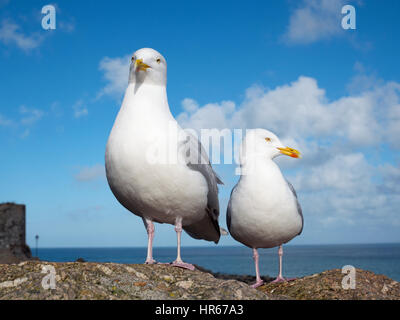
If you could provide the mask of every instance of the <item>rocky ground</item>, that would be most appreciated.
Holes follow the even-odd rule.
[[[348,289],[346,290],[342,288],[342,280],[345,275],[341,273],[342,269],[333,269],[317,274],[300,278],[296,280],[278,284],[268,283],[259,288],[260,291],[264,292],[268,295],[284,295],[292,299],[303,300],[395,300],[400,300],[400,283],[389,278],[383,275],[377,275],[372,272],[359,269],[356,269],[356,274],[355,289]]]
[[[18,264],[0,264],[0,299],[155,299],[233,299],[237,300],[244,299],[264,300],[270,299],[400,299],[400,284],[384,276],[357,269],[356,278],[356,289],[343,290],[341,286],[343,275],[339,269],[331,270],[285,283],[274,284],[268,283],[256,289],[251,288],[248,284],[254,281],[253,277],[218,274],[213,275],[203,269],[193,271],[172,267],[168,265],[150,265],[76,262],[66,263],[57,263],[33,261],[26,261]],[[51,278],[54,278],[55,288],[43,289],[42,282],[46,288],[52,284]]]
[[[378,275],[372,272],[359,269],[356,269],[355,285],[355,289],[342,289],[342,282],[344,275],[341,269],[333,269],[309,276],[296,279],[292,281],[281,283],[270,283],[275,278],[267,277],[262,277],[265,284],[257,289],[263,292],[272,299],[276,297],[288,299],[303,300],[400,300],[400,283],[389,278],[383,275]],[[255,277],[248,275],[234,275],[214,273],[214,276],[221,279],[233,279],[250,284],[255,283]],[[201,268],[204,271],[211,271]]]
[[[34,262],[30,261],[17,264],[0,265],[0,299],[147,299],[269,299],[264,293],[251,288],[247,284],[234,280],[220,280],[207,273],[199,271],[191,271],[166,265],[128,265],[112,263],[90,263],[84,262],[62,263]],[[53,266],[55,270],[55,289],[50,288],[46,290],[42,287],[42,280],[47,274],[42,273],[43,268],[51,269],[47,266]],[[50,281],[44,284],[50,285]],[[52,276],[48,272],[47,276]]]

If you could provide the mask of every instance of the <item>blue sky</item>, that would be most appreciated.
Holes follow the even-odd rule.
[[[400,7],[399,1],[313,1],[172,1],[152,1],[148,3],[131,1],[60,1],[56,2],[0,0],[0,120],[1,166],[0,200],[27,204],[27,243],[33,245],[35,234],[39,234],[41,247],[146,246],[146,231],[140,219],[121,207],[110,192],[104,174],[104,154],[107,138],[120,105],[126,83],[130,55],[139,48],[151,47],[161,52],[168,61],[168,95],[171,111],[183,126],[197,128],[240,128],[263,127],[274,131],[287,143],[303,152],[303,160],[280,159],[279,163],[298,191],[305,218],[305,227],[302,235],[290,242],[294,244],[388,242],[400,242],[400,153],[400,65],[397,58],[400,54],[398,14]],[[217,165],[216,169],[226,184],[220,189],[221,223],[225,227],[225,210],[230,191],[237,180],[234,165]],[[172,226],[156,225],[155,246],[176,245],[175,233]],[[356,30],[341,29],[341,6],[351,3],[356,9]],[[56,30],[45,30],[41,28],[42,6],[56,5]],[[183,245],[212,245],[184,236]],[[224,237],[219,244],[237,245],[231,237]]]

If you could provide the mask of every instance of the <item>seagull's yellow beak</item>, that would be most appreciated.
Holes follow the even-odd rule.
[[[145,63],[144,63],[142,59],[137,59],[135,62],[136,69],[139,71],[141,70],[145,71],[148,67],[149,68],[151,67]]]
[[[295,149],[289,147],[283,148],[278,148],[280,147],[276,148],[283,154],[294,158],[301,158],[301,155],[299,151]]]

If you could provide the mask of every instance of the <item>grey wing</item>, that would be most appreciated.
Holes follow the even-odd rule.
[[[183,143],[186,147],[187,157],[188,161],[188,165],[196,165],[203,164],[204,166],[203,172],[207,172],[207,176],[211,178],[216,180],[217,184],[224,184],[218,175],[213,169],[211,165],[210,161],[206,152],[200,141],[193,135],[189,132],[186,132],[187,136],[186,140]]]
[[[207,182],[208,187],[207,202],[207,206],[204,210],[208,213],[202,220],[194,224],[188,226],[184,226],[184,230],[192,237],[198,239],[202,239],[218,243],[221,233],[221,231],[218,223],[219,213],[218,184],[222,184],[222,181],[214,171],[207,155],[203,147],[196,137],[189,133],[187,133],[187,137],[183,144],[187,161],[187,166],[191,169],[199,172],[203,175]]]
[[[299,235],[301,234],[303,229],[304,223],[304,218],[302,212],[302,210],[297,197],[297,194],[292,184],[287,180],[286,181],[287,183],[292,192],[295,197],[297,206],[297,210],[299,214],[301,217],[302,222],[302,226],[300,232],[297,234]]]

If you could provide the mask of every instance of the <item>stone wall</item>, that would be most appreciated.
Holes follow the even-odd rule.
[[[25,205],[20,205],[12,203],[2,203],[0,206],[0,251],[5,255],[13,254],[16,258],[21,259],[29,258],[31,256],[29,247],[27,247],[25,238],[26,234]]]

